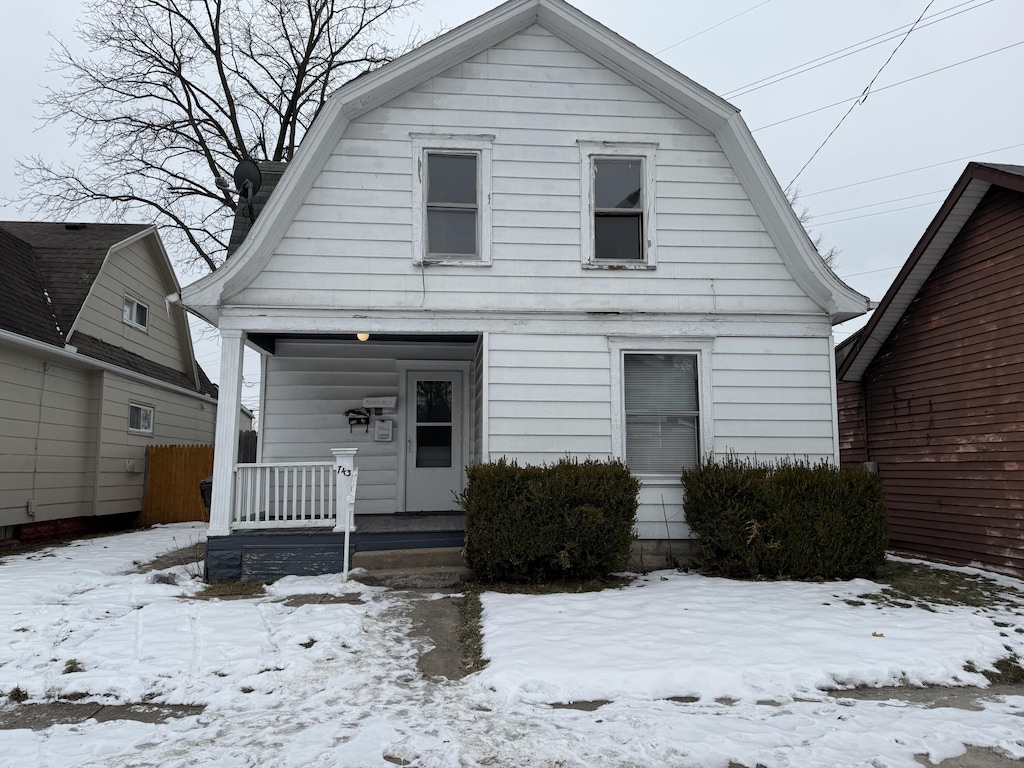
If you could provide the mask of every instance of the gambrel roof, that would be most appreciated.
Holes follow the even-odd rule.
[[[315,181],[352,120],[535,24],[540,26],[714,134],[792,276],[804,292],[836,323],[861,315],[869,308],[869,300],[840,281],[820,259],[736,108],[650,54],[642,50],[562,0],[510,0],[499,7],[423,45],[379,69],[356,78],[334,93],[322,108],[265,208],[232,258],[216,272],[184,289],[183,300],[192,310],[216,324],[221,307],[252,282],[266,266]]]
[[[204,372],[195,364],[190,337],[186,337],[185,365],[197,368],[197,379],[123,349],[74,331],[77,319],[111,252],[141,238],[151,238],[165,280],[160,290],[166,294],[181,290],[154,226],[138,224],[35,222],[0,222],[0,330],[62,349],[70,342],[80,354],[169,384],[216,397],[217,391]]]
[[[991,187],[995,185],[1024,193],[1024,166],[973,162],[968,165],[927,228],[866,325],[837,348],[837,379],[843,381],[859,381],[867,368],[957,236]]]

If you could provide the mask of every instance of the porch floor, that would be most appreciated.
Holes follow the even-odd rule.
[[[432,532],[465,532],[465,516],[459,511],[449,513],[405,513],[399,514],[355,515],[356,533],[393,533]]]

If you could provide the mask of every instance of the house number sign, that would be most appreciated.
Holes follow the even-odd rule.
[[[353,474],[353,470],[351,469],[339,466],[337,469],[338,474],[347,477],[351,476]]]

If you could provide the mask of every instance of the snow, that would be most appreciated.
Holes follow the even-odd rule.
[[[967,662],[980,670],[1012,652],[1024,657],[1024,606],[885,608],[858,597],[881,589],[870,581],[816,584],[736,582],[666,571],[642,576],[621,589],[581,594],[483,596],[485,669],[459,682],[423,677],[415,664],[429,642],[410,635],[409,607],[415,599],[447,599],[369,587],[334,576],[280,579],[257,599],[195,600],[200,585],[181,566],[170,569],[179,585],[157,583],[133,567],[204,535],[202,529],[174,524],[0,559],[0,693],[19,687],[36,703],[79,693],[98,703],[204,704],[204,712],[154,725],[126,719],[4,731],[0,764],[16,766],[389,766],[403,760],[414,766],[703,766],[919,766],[913,755],[926,754],[934,763],[963,753],[965,744],[994,748],[1009,757],[1024,758],[1024,695],[986,696],[977,711],[911,704],[899,699],[864,701],[826,694],[822,688],[896,685],[986,685],[983,676],[963,670]],[[552,707],[557,702],[608,700],[593,711]],[[312,593],[345,599],[319,602],[288,599]],[[1003,585],[1024,590],[1022,583],[1001,576]],[[72,659],[83,671],[63,673]]]

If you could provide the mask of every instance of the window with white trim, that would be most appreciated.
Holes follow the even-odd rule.
[[[123,318],[124,322],[145,331],[148,327],[149,309],[147,305],[129,295],[125,295],[123,307]]]
[[[701,449],[700,443],[698,361],[697,354],[626,352],[623,357],[625,444],[626,463],[634,473],[678,476],[683,469],[697,467]]]
[[[129,406],[129,421],[128,426],[129,432],[144,434],[153,434],[154,428],[154,419],[155,411],[152,406],[131,402]]]
[[[582,216],[581,251],[583,266],[594,268],[653,268],[656,262],[655,181],[655,167],[656,145],[640,143],[601,143],[580,141],[582,188]]]
[[[486,265],[490,263],[491,215],[490,199],[491,195],[490,176],[492,135],[449,135],[411,134],[413,143],[414,171],[413,241],[414,245],[414,261],[418,263]]]

